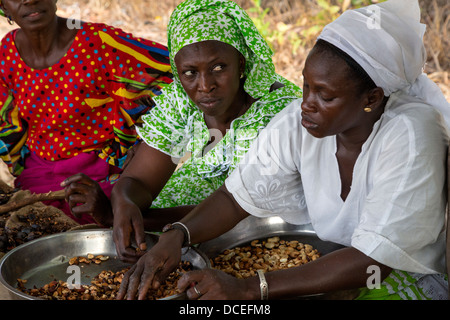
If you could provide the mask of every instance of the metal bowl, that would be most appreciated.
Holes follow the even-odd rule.
[[[118,259],[116,250],[112,235],[112,230],[106,229],[91,229],[66,232],[45,237],[24,244],[7,253],[0,262],[0,281],[9,293],[10,297],[15,300],[40,300],[39,298],[30,296],[17,289],[17,279],[27,280],[26,288],[40,287],[56,279],[66,281],[72,274],[67,272],[70,258],[77,256],[87,256],[87,254],[106,255],[111,258],[99,264],[80,265],[81,273],[81,285],[89,285],[94,277],[104,270],[119,271],[131,265]],[[182,259],[191,262],[195,269],[203,269],[211,266],[208,258],[197,249],[193,248],[182,252]],[[158,236],[153,234],[146,234],[147,247],[151,248],[158,240]],[[183,298],[181,294],[164,298],[164,300],[174,300]]]
[[[321,240],[313,229],[311,224],[303,225],[293,225],[285,222],[280,218],[276,217],[266,218],[258,218],[253,216],[249,216],[229,231],[221,236],[212,240],[202,243],[198,248],[210,258],[214,258],[226,249],[231,249],[240,246],[245,246],[255,239],[261,240],[270,237],[278,236],[281,239],[289,241],[296,240],[303,243],[312,245],[322,256],[339,249],[344,248],[342,245],[331,242]],[[344,290],[335,292],[307,295],[296,297],[296,299],[321,300],[342,300],[353,299],[359,291],[357,290]]]
[[[285,240],[296,240],[311,245],[318,250],[322,256],[333,251],[343,248],[342,245],[331,242],[324,241],[318,238],[311,224],[301,225],[296,225],[290,224],[277,217],[263,218],[258,218],[253,216],[249,216],[238,224],[232,229],[219,237],[201,244],[198,248],[210,258],[214,258],[224,250],[248,244],[253,240],[277,236]]]

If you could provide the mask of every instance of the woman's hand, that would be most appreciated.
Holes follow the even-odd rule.
[[[129,262],[136,262],[142,255],[144,250],[146,250],[143,213],[151,207],[153,200],[159,193],[175,170],[176,166],[172,161],[171,157],[158,150],[151,147],[144,143],[141,143],[132,149],[134,150],[127,159],[128,163],[120,178],[115,184],[111,194],[112,211],[114,216],[113,225],[113,236],[119,258],[124,261]],[[137,252],[131,245],[132,239],[134,239],[136,245],[141,251]]]
[[[143,219],[141,211],[134,203],[124,203],[119,207],[115,207],[113,227],[113,239],[115,243],[118,256],[120,260],[133,263],[137,261],[144,254],[147,249],[147,246],[145,240],[145,233]],[[135,240],[136,247],[133,246],[132,239]]]
[[[256,277],[244,280],[242,279],[238,279],[219,270],[211,269],[192,271],[184,275],[178,282],[178,288],[181,292],[186,290],[187,297],[192,300],[196,299],[205,300],[244,300],[257,299],[259,292],[259,279]]]
[[[178,230],[172,230],[166,234],[162,234],[157,244],[149,251],[138,260],[124,276],[121,283],[120,289],[116,299],[125,299],[132,300],[137,297],[140,300],[144,300],[149,289],[156,289],[164,282],[167,277],[178,265],[181,259],[181,246],[184,239],[184,235],[182,231]]]
[[[78,173],[66,179],[61,183],[61,187],[65,187],[65,198],[69,205],[71,212],[75,217],[79,218],[84,214],[91,215],[97,223],[103,226],[112,226],[113,222],[113,218],[110,200],[103,191],[98,183],[83,173]]]

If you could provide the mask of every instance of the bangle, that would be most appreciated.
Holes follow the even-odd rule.
[[[172,224],[173,227],[180,226],[182,230],[185,234],[185,242],[183,243],[185,247],[187,247],[191,246],[191,242],[189,229],[183,223],[179,222],[176,222]]]
[[[259,269],[257,272],[259,276],[260,284],[261,300],[268,300],[268,284],[265,277],[264,272],[263,270]]]
[[[176,223],[168,224],[163,228],[162,232],[164,233],[170,230],[174,229],[178,229],[184,232],[184,240],[182,246],[185,247],[190,247],[191,245],[190,237],[190,233],[188,229],[183,223],[179,222],[174,222]]]

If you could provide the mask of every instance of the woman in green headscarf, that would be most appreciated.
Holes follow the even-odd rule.
[[[143,117],[143,124],[137,131],[144,141],[139,145],[112,193],[112,204],[114,216],[114,237],[119,255],[124,260],[133,260],[137,258],[136,250],[130,246],[132,232],[137,244],[143,243],[144,229],[160,230],[166,223],[177,221],[224,183],[226,178],[241,160],[259,133],[275,115],[293,101],[301,97],[301,89],[276,73],[272,60],[273,53],[245,11],[232,1],[224,0],[187,0],[179,5],[173,13],[168,26],[168,44],[174,77],[174,82],[164,90],[162,95],[154,99],[156,105],[149,114]],[[192,155],[177,171],[177,161],[187,153]]]

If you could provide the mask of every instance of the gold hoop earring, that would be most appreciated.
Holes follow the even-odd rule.
[[[369,107],[365,107],[364,110],[367,114],[368,113],[372,112],[372,109]]]
[[[14,25],[14,21],[10,19],[12,18],[8,16],[7,17],[7,21],[10,25]]]

